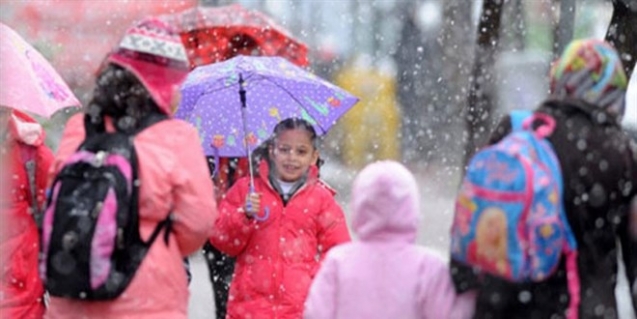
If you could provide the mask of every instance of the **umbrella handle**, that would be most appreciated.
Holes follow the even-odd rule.
[[[257,215],[259,214],[255,214],[253,218],[258,221],[265,221],[269,218],[270,212],[270,210],[268,206],[267,205],[264,209],[265,214],[261,217]]]
[[[212,173],[212,178],[216,177],[219,172],[220,159],[219,152],[218,148],[214,146],[210,147],[213,149],[214,153],[214,169]]]
[[[248,195],[251,195],[255,193],[254,185],[251,183],[249,187],[249,190]],[[252,205],[251,201],[247,201],[246,203],[246,207],[247,211],[252,211]]]
[[[262,216],[260,216],[256,213],[252,216],[255,220],[260,221],[266,221],[269,217],[270,213],[270,209],[267,205],[264,209],[264,213],[266,213]],[[250,201],[246,202],[246,207],[248,211],[252,211],[252,205]],[[251,194],[255,193],[254,185],[252,184],[251,183],[249,190],[249,194]]]

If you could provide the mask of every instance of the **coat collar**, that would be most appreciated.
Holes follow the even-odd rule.
[[[38,146],[44,144],[45,133],[40,124],[36,120],[24,113],[13,109],[8,125],[9,127],[9,135],[11,139],[32,146]]]
[[[280,192],[272,185],[270,178],[271,170],[269,160],[266,158],[260,161],[258,165],[257,173],[259,178],[274,192],[278,194]],[[318,175],[319,171],[317,165],[311,165],[306,176],[306,179],[302,186],[301,185],[291,197],[292,198],[302,191],[307,188],[308,185],[313,185],[318,183],[325,186],[325,183],[320,182]]]

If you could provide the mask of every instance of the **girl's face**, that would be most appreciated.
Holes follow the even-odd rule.
[[[315,164],[319,156],[318,152],[312,144],[310,133],[302,129],[291,129],[282,131],[275,140],[274,144],[270,149],[270,153],[273,160],[278,178],[285,182],[294,182],[301,178],[311,165]]]

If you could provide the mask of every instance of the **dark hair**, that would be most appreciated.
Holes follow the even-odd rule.
[[[272,137],[270,137],[262,142],[262,143],[253,150],[251,154],[253,163],[256,166],[263,159],[269,159],[269,154],[268,154],[270,147],[271,146],[272,146],[274,142]]]
[[[143,117],[153,113],[161,113],[159,108],[152,98],[149,92],[133,73],[115,64],[109,63],[102,68],[97,77],[92,99],[87,106],[86,113],[90,116],[93,123],[98,124],[102,122],[105,115],[114,118],[113,122],[117,129],[126,130],[135,128]]]
[[[295,129],[303,129],[309,133],[311,142],[313,147],[318,150],[319,148],[320,141],[317,133],[313,126],[306,120],[301,118],[288,118],[283,120],[276,125],[273,131],[273,135],[270,139],[270,143],[274,143],[274,141],[282,132]],[[316,165],[320,168],[325,161],[319,157],[317,161]]]
[[[295,129],[303,129],[310,134],[310,139],[312,144],[315,149],[318,149],[319,145],[319,139],[317,134],[314,128],[307,120],[300,118],[288,118],[283,120],[276,125],[273,131],[273,139],[276,139],[282,132]]]

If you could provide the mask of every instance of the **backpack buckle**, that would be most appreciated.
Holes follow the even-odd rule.
[[[103,166],[104,163],[108,154],[107,152],[103,151],[98,151],[95,155],[94,161],[93,162],[94,166],[99,167]]]

